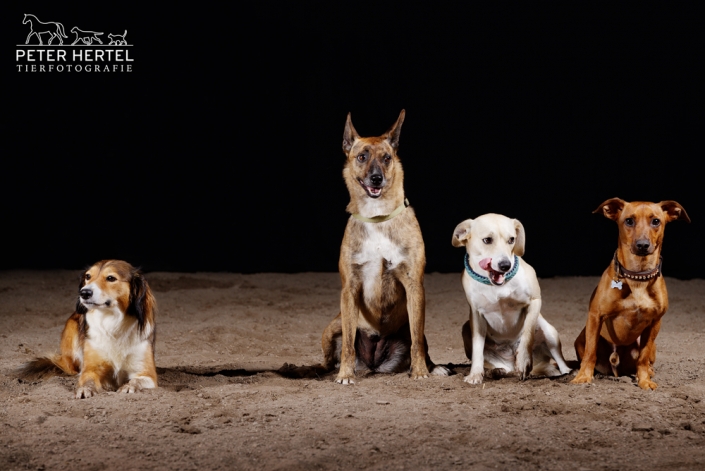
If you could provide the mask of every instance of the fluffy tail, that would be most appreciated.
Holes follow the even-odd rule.
[[[70,375],[74,375],[78,373],[71,362],[60,356],[54,355],[55,356],[37,358],[28,362],[16,370],[17,377],[28,380],[36,380],[49,378],[53,376],[64,374]]]

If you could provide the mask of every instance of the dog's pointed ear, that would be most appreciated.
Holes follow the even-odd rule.
[[[595,210],[592,212],[595,213],[602,212],[605,217],[616,221],[619,217],[619,215],[626,204],[626,202],[619,198],[612,198],[604,202]]]
[[[351,117],[351,113],[348,113],[344,131],[342,146],[343,149],[346,154],[350,151],[354,143],[354,141],[360,137],[354,127],[352,123]]]
[[[134,316],[137,319],[140,332],[144,329],[145,324],[153,324],[155,304],[155,301],[148,284],[146,280],[140,271],[136,270],[132,275],[130,286],[130,299],[127,311],[127,314]]]
[[[454,230],[452,240],[452,245],[455,247],[461,247],[465,245],[465,241],[470,238],[470,232],[473,221],[472,219],[468,219],[458,224]]]
[[[525,251],[525,247],[526,239],[524,227],[522,223],[518,219],[514,219],[514,223],[516,234],[513,253],[519,256],[523,256]]]
[[[669,222],[676,220],[683,220],[690,223],[691,221],[684,208],[680,204],[675,201],[669,200],[658,203],[662,210],[667,213],[668,221]]]
[[[397,149],[399,145],[400,134],[402,125],[405,117],[405,111],[406,110],[402,109],[399,116],[397,120],[391,128],[386,132],[386,137],[390,144],[393,149]]]

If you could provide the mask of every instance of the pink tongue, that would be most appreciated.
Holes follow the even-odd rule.
[[[480,260],[479,263],[480,266],[483,270],[488,271],[490,270],[490,266],[492,259],[493,258],[487,258]]]

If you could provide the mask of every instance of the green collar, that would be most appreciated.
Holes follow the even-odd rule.
[[[403,203],[398,207],[394,211],[387,215],[377,216],[370,218],[364,217],[357,213],[352,214],[353,217],[363,222],[374,223],[378,223],[383,222],[389,220],[393,218],[402,212],[405,208],[409,206],[409,201],[405,198]]]

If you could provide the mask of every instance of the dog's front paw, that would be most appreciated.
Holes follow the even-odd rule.
[[[657,383],[654,382],[648,379],[645,379],[638,382],[638,385],[641,389],[646,390],[654,390],[658,387]]]
[[[340,374],[336,377],[335,381],[336,383],[345,385],[349,385],[355,384],[354,378],[353,376],[341,375]]]
[[[138,384],[131,381],[121,386],[117,391],[118,393],[122,393],[126,394],[138,392],[141,388],[140,388],[139,384]]]
[[[97,394],[97,392],[94,387],[88,386],[83,386],[76,389],[75,398],[78,399],[89,398]]]
[[[570,382],[573,384],[585,384],[592,383],[593,379],[593,375],[588,373],[579,372],[577,376]]]
[[[443,366],[437,365],[436,364],[431,372],[432,375],[439,376],[449,376],[451,371],[447,368]]]
[[[477,373],[472,373],[472,372],[464,378],[464,382],[466,382],[470,384],[481,384],[483,381],[483,376],[484,376],[483,372]]]
[[[521,381],[527,380],[533,368],[533,361],[531,354],[518,354],[516,362],[516,369],[519,373],[519,377]]]
[[[428,368],[427,367],[425,363],[421,366],[415,367],[417,368],[412,367],[411,372],[411,378],[414,379],[423,379],[428,378],[429,374]]]

